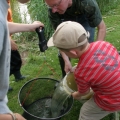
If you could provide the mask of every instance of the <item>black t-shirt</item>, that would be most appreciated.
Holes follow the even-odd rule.
[[[91,27],[95,27],[99,25],[102,20],[102,16],[100,10],[96,1],[97,0],[73,0],[72,6],[66,10],[67,11],[63,14],[62,15],[58,13],[52,13],[52,11],[53,10],[49,9],[49,17],[54,29],[56,29],[56,28],[61,22],[71,20],[69,21],[74,21],[78,22],[82,24],[82,21],[83,23],[85,19],[86,19]],[[80,20],[79,22],[79,18],[82,19],[84,20]],[[84,15],[84,18],[83,17]]]

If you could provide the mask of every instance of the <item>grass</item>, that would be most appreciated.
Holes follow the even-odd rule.
[[[45,77],[52,78],[58,80],[62,79],[61,78],[61,72],[57,55],[58,54],[58,50],[57,49],[53,47],[48,49],[45,53],[45,54],[40,52],[37,43],[38,45],[38,41],[35,37],[35,40],[27,41],[26,43],[26,41],[22,39],[21,39],[17,41],[18,46],[19,44],[19,49],[23,59],[24,63],[21,69],[21,71],[23,75],[27,75],[27,78],[24,80],[17,82],[14,81],[14,76],[10,76],[10,84],[13,88],[14,89],[13,91],[8,93],[8,98],[9,100],[8,105],[13,112],[17,112],[22,114],[23,110],[20,106],[18,100],[19,91],[24,84],[30,80],[39,77]],[[118,4],[119,5],[115,8],[117,9],[108,10],[110,11],[103,15],[103,18],[106,24],[107,28],[106,41],[110,42],[111,43],[116,47],[119,52],[120,50],[120,12],[119,14],[120,9],[120,5]],[[70,112],[61,119],[62,120],[77,120],[79,115],[79,111],[82,104],[78,101],[74,101],[73,107],[72,108]],[[106,116],[106,117],[101,120],[110,120],[109,116]],[[77,60],[72,60],[72,64],[75,65],[77,62]],[[45,91],[45,89],[43,89],[43,94]],[[22,44],[21,41],[21,40],[22,40]],[[42,88],[37,88],[40,89]],[[28,34],[30,34],[29,32]],[[46,85],[47,87],[47,84]]]

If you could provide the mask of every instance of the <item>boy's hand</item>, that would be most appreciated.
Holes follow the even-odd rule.
[[[77,91],[71,94],[72,95],[74,99],[79,100],[80,100],[81,96],[81,94]]]

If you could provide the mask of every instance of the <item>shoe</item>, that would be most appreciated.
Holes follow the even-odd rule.
[[[26,78],[24,75],[23,77],[20,71],[16,71],[14,74],[15,80],[17,82]]]
[[[8,92],[13,91],[13,89],[10,85],[8,91]]]
[[[26,78],[26,76],[22,76],[22,74],[20,77],[15,79],[16,83],[17,82]]]

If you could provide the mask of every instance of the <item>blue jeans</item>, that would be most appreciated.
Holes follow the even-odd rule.
[[[89,39],[89,43],[93,42],[94,41],[95,27],[90,27],[90,26],[86,17],[84,14],[80,14],[80,15],[76,17],[76,22],[80,23],[85,29],[87,31],[89,31],[90,35]]]

